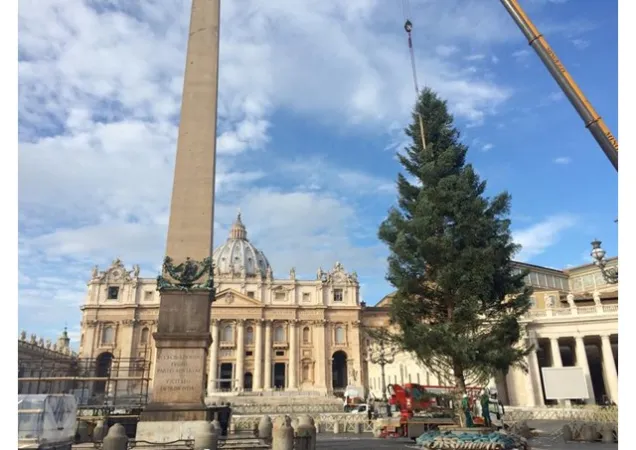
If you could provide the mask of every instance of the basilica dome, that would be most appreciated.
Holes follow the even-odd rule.
[[[254,277],[252,276],[264,277],[268,276],[268,271],[271,275],[271,268],[265,255],[252,244],[247,238],[246,228],[242,222],[240,212],[231,228],[229,236],[226,242],[214,250],[212,259],[215,269],[215,274],[222,275],[232,275]]]

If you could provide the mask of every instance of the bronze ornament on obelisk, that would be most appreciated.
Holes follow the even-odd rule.
[[[216,139],[219,51],[220,0],[192,0],[191,14],[172,196],[165,257],[162,272],[157,281],[157,288],[160,292],[160,303],[157,332],[153,335],[157,349],[151,400],[140,417],[141,422],[169,421],[174,422],[210,420],[204,401],[205,396],[207,352],[211,342],[210,315],[214,294],[212,265],[215,185]]]

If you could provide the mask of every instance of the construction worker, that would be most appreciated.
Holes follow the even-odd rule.
[[[490,400],[490,394],[488,389],[484,388],[482,392],[480,397],[480,401],[481,409],[485,427],[492,427],[492,422],[490,416],[489,406]]]
[[[461,406],[465,416],[465,426],[471,428],[469,427],[473,427],[473,422],[471,412],[471,407],[469,399],[467,394],[465,392],[462,397],[462,401]]]

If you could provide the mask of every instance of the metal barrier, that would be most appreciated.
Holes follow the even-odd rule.
[[[256,437],[251,434],[243,433],[245,434],[238,433],[232,434],[226,437],[219,437],[217,448],[227,450],[250,449],[271,449],[271,445],[263,440]],[[191,439],[186,439],[182,440],[177,440],[169,442],[153,442],[141,440],[128,440],[128,449],[147,450],[155,449],[168,450],[190,450],[194,449],[195,440]],[[91,445],[95,449],[100,450],[104,447],[102,442],[96,442]]]
[[[307,402],[309,403],[274,404],[270,404],[232,405],[233,414],[246,415],[264,415],[305,414],[342,413],[342,403],[334,404],[316,403]]]
[[[507,407],[505,417],[506,423],[513,423],[522,421],[537,420],[551,420],[581,422],[590,422],[609,423],[618,422],[618,407],[592,406],[585,406],[581,407],[566,408],[558,407],[528,408],[521,408]]]
[[[140,450],[147,449],[156,449],[160,448],[162,450],[190,450],[194,449],[194,439],[189,439],[185,440],[177,440],[169,442],[153,442],[141,440],[128,440],[128,450],[136,449]],[[94,449],[101,450],[103,446],[103,442],[96,442],[92,444]]]

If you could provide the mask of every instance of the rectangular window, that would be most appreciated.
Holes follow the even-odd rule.
[[[245,356],[250,357],[254,354],[253,353],[252,351],[246,351],[245,354]]]
[[[276,300],[280,301],[285,300],[286,296],[287,295],[283,292],[276,292],[275,295],[275,300]]]
[[[343,290],[341,289],[334,289],[334,302],[342,302],[343,300]]]
[[[248,291],[247,293],[247,297],[250,298],[254,298],[255,294],[254,291]]]
[[[109,287],[108,288],[107,295],[107,299],[110,300],[116,300],[118,297],[119,291],[119,287],[113,286]]]
[[[538,287],[541,286],[539,279],[539,274],[535,272],[531,272],[530,277],[531,275],[531,284]]]
[[[276,351],[275,354],[277,356],[284,356],[285,354],[285,352],[283,351]]]
[[[303,302],[309,302],[310,300],[310,293],[304,293],[303,292],[302,297]]]

